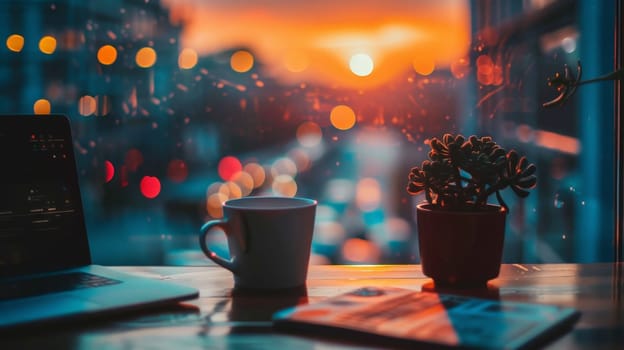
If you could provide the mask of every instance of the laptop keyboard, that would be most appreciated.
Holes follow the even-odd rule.
[[[99,287],[121,283],[120,281],[104,277],[82,272],[76,272],[74,273],[69,273],[8,282],[0,282],[0,300],[12,299],[22,297],[28,297],[52,293],[79,289]]]

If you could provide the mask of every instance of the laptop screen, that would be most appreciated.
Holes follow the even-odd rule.
[[[90,263],[90,255],[83,215],[69,122],[64,116],[0,116],[0,208],[0,276],[9,276],[27,273],[48,271]]]

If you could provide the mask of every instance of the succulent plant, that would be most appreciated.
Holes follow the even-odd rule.
[[[526,158],[512,149],[508,152],[493,141],[491,137],[483,137],[471,136],[466,140],[462,135],[445,134],[442,139],[432,138],[429,144],[431,149],[428,155],[428,159],[423,161],[420,167],[413,167],[409,172],[407,190],[409,194],[416,195],[424,192],[427,201],[439,209],[467,211],[482,210],[487,207],[489,196],[495,194],[500,205],[508,212],[508,207],[502,197],[500,192],[509,187],[518,196],[522,198],[529,196],[529,189],[535,187],[537,180],[535,175],[536,169],[535,165],[529,164]]]

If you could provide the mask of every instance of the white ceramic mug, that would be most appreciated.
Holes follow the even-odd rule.
[[[245,197],[226,201],[223,206],[224,218],[207,222],[200,229],[200,245],[206,256],[219,265],[233,272],[236,288],[280,289],[299,287],[306,283],[317,202],[311,199],[292,197]],[[230,259],[224,259],[207,247],[205,238],[215,228],[221,228],[227,236]]]

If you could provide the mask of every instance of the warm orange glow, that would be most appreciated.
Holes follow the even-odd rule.
[[[309,57],[305,54],[301,52],[290,52],[286,54],[284,60],[284,64],[287,70],[293,73],[303,72],[308,68],[310,64]]]
[[[249,52],[244,50],[240,50],[232,54],[230,61],[231,68],[235,71],[241,73],[247,72],[252,69],[254,63],[254,59],[253,55]]]
[[[137,53],[135,59],[137,65],[142,68],[147,68],[152,67],[155,63],[157,59],[157,55],[154,49],[149,47],[142,47]]]
[[[57,42],[55,38],[51,36],[43,36],[39,42],[39,48],[42,53],[47,54],[52,54],[56,51]]]
[[[79,101],[78,108],[79,106],[79,114],[83,116],[89,116],[96,113],[97,107],[97,103],[95,98],[91,96],[87,95],[81,97]]]
[[[50,114],[51,112],[51,106],[50,102],[46,99],[39,99],[34,103],[33,108],[35,114]]]
[[[415,59],[412,63],[412,65],[414,69],[417,73],[421,75],[426,76],[430,75],[435,69],[435,64],[433,60],[429,60],[425,58],[421,58],[423,59]]]
[[[431,62],[435,62],[435,69],[448,69],[452,63],[465,56],[469,49],[470,41],[470,3],[466,0],[415,1],[405,0],[391,1],[377,0],[363,1],[353,0],[318,0],[311,2],[293,2],[285,6],[280,2],[261,0],[247,3],[242,8],[238,2],[203,2],[195,0],[163,0],[164,4],[170,8],[172,21],[176,23],[184,22],[181,44],[185,46],[194,48],[201,54],[217,53],[236,47],[248,47],[251,54],[274,76],[289,83],[321,83],[359,88],[383,84],[416,67],[431,67]],[[356,76],[349,66],[350,58],[359,53],[364,53],[372,59],[375,66],[369,76]]]
[[[536,144],[542,147],[559,151],[564,153],[573,154],[579,154],[581,147],[579,140],[576,138],[560,134],[542,130],[538,130],[535,134],[535,138]]]
[[[340,130],[349,130],[354,126],[356,121],[356,117],[354,111],[349,107],[345,105],[338,105],[331,110],[330,116],[330,120],[332,125],[336,128]]]
[[[111,65],[116,61],[117,57],[117,51],[115,47],[111,45],[105,45],[101,47],[100,47],[97,53],[97,58],[100,63],[104,65]]]
[[[9,50],[15,52],[19,52],[23,49],[24,43],[24,37],[20,35],[16,34],[13,34],[8,37],[6,41],[6,45]]]
[[[192,69],[197,64],[198,60],[198,55],[196,51],[187,47],[180,52],[178,59],[178,64],[181,69]]]

